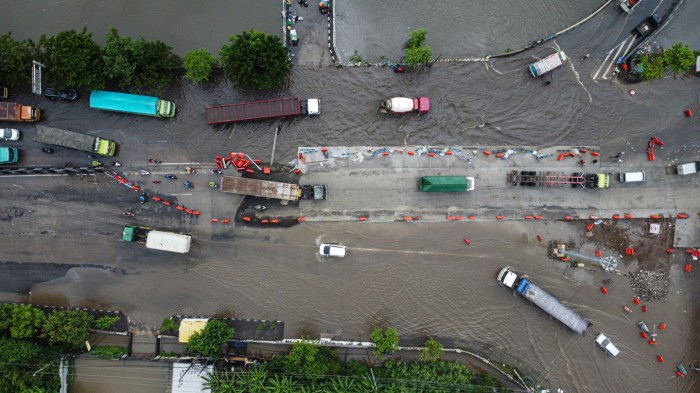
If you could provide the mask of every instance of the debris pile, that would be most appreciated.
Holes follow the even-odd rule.
[[[634,273],[630,273],[631,285],[634,292],[638,297],[644,301],[661,300],[667,295],[669,282],[669,277],[667,273],[661,272],[654,272],[643,270]]]

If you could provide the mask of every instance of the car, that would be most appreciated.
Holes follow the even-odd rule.
[[[620,182],[626,183],[631,182],[644,182],[646,179],[645,172],[641,171],[639,172],[629,172],[621,173],[619,174],[619,178]]]
[[[15,141],[19,140],[21,135],[20,131],[16,129],[4,128],[0,128],[0,139],[2,139],[8,141]]]
[[[614,357],[618,355],[619,351],[615,345],[602,333],[601,333],[596,337],[595,342],[602,348],[610,355]]]
[[[79,98],[78,92],[74,89],[70,89],[58,90],[49,87],[44,90],[44,96],[50,100],[69,101],[73,101]]]
[[[10,163],[8,164],[18,163],[18,158],[19,154],[18,149],[14,147],[0,147],[0,164]]]
[[[320,245],[319,249],[319,253],[324,256],[333,257],[339,257],[341,258],[346,256],[346,247],[334,244],[329,244],[325,243]]]
[[[290,40],[293,46],[297,46],[299,41],[297,32],[295,29],[291,29],[290,34]]]

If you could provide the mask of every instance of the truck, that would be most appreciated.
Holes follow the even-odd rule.
[[[624,13],[629,13],[643,0],[620,0],[620,7]]]
[[[285,201],[312,200],[321,200],[326,199],[327,191],[325,185],[301,185],[290,183],[286,183],[263,180],[259,180],[240,177],[228,176],[223,176],[221,182],[220,188],[222,192],[278,199]]]
[[[589,174],[577,172],[569,175],[562,172],[540,171],[519,171],[514,170],[507,174],[507,185],[512,186],[543,187],[561,187],[569,185],[575,188],[608,188],[610,180],[611,174],[601,173],[595,173]]]
[[[270,119],[291,116],[299,116],[303,115],[314,116],[320,115],[321,112],[319,99],[308,99],[303,101],[297,97],[290,98],[279,98],[268,100],[264,100],[206,107],[207,120],[210,125],[222,124],[252,120]]]
[[[660,16],[656,12],[643,21],[638,25],[636,26],[634,31],[638,34],[640,38],[642,38],[648,35],[660,26],[662,20]]]
[[[10,164],[17,163],[18,159],[18,149],[14,147],[0,147],[0,164]]]
[[[408,98],[406,97],[394,97],[384,100],[380,105],[379,112],[382,113],[395,114],[416,113],[421,114],[430,112],[430,101],[429,97]]]
[[[123,230],[122,241],[145,243],[146,247],[150,249],[173,252],[184,254],[189,252],[192,244],[192,239],[190,235],[176,233],[164,231],[160,231],[150,228],[132,225],[126,225]]]
[[[506,266],[497,274],[497,281],[501,284],[514,290],[517,294],[522,296],[577,333],[584,336],[592,323],[560,302],[560,301],[550,294],[542,289],[527,278],[512,271],[512,267]]]
[[[64,147],[98,154],[104,156],[114,156],[116,149],[116,142],[98,137],[79,133],[67,130],[50,127],[37,126],[37,133],[34,139],[35,142]]]
[[[27,122],[34,122],[39,121],[41,112],[39,108],[35,108],[33,107],[10,102],[0,102],[0,121]]]
[[[568,59],[564,51],[558,51],[536,62],[529,65],[529,69],[533,77],[538,77],[559,67]]]
[[[420,178],[419,183],[419,190],[422,192],[462,192],[475,190],[475,181],[474,177],[454,176],[425,176]]]
[[[681,175],[686,175],[695,173],[700,172],[700,161],[694,161],[696,162],[692,162],[681,164],[676,165],[676,169],[678,174]]]
[[[95,90],[90,93],[90,107],[97,109],[158,117],[165,118],[171,118],[175,116],[176,110],[175,102],[161,99],[157,97],[116,92],[104,91]]]

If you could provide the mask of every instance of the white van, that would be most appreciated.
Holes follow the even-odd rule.
[[[595,342],[602,348],[610,355],[614,357],[618,355],[619,351],[614,344],[612,344],[608,338],[602,333],[601,333],[596,337]]]
[[[620,182],[624,183],[629,182],[642,182],[646,181],[645,172],[641,171],[642,172],[631,172],[621,173],[619,174],[619,178]]]
[[[333,244],[321,244],[319,248],[319,253],[324,256],[337,257],[341,257],[341,258],[346,256],[346,248],[347,247]]]

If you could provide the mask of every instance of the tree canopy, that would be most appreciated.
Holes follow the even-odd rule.
[[[206,50],[202,48],[200,49],[188,52],[184,56],[183,63],[186,71],[185,78],[189,79],[196,83],[203,81],[208,80],[217,62],[216,58]]]
[[[384,355],[395,351],[398,349],[399,339],[398,333],[395,328],[391,327],[384,329],[378,327],[374,329],[370,335],[371,341],[375,344],[374,353],[378,358],[383,359]]]
[[[31,338],[40,334],[45,317],[44,313],[37,308],[30,305],[26,304],[24,305],[15,305],[12,311],[10,326],[9,329],[12,338]]]
[[[252,29],[250,32],[245,32],[239,35],[231,36],[229,40],[230,45],[224,45],[220,51],[220,58],[227,77],[239,89],[255,89],[268,88],[280,85],[287,77],[290,71],[287,51],[279,36],[269,35]]]
[[[217,358],[221,353],[223,344],[234,335],[234,329],[226,325],[223,321],[217,320],[210,320],[202,331],[193,334],[189,339],[187,350],[190,352],[198,353],[204,356],[212,358]]]
[[[431,337],[424,343],[424,347],[419,356],[419,360],[426,362],[431,362],[439,360],[442,356],[443,352],[443,345],[433,338]]]
[[[640,74],[643,79],[648,80],[657,79],[662,77],[665,75],[665,71],[664,56],[659,54],[653,54],[651,55],[645,55],[640,57],[638,63],[638,67],[642,68]]]
[[[665,51],[664,54],[665,61],[674,73],[680,74],[691,70],[696,60],[694,52],[686,45],[680,42],[676,42],[670,49]]]
[[[328,348],[320,346],[317,342],[307,341],[301,341],[293,344],[288,355],[283,359],[282,368],[286,374],[294,375],[295,374],[301,375],[312,380],[321,379],[328,375],[337,373],[341,366],[335,354]]]
[[[0,81],[9,86],[13,86],[18,83],[30,80],[31,59],[29,46],[26,41],[20,42],[13,39],[10,32],[0,36]]]
[[[63,311],[53,311],[47,318],[43,325],[43,330],[49,342],[56,345],[70,347],[81,344],[88,339],[91,325],[94,319],[92,316],[81,310],[67,310]]]
[[[80,33],[72,29],[60,32],[51,37],[40,36],[38,47],[40,60],[47,68],[43,76],[48,85],[58,88],[71,87],[102,88],[104,85],[102,60],[100,54],[100,47],[92,40],[92,33],[88,32],[86,27]]]
[[[420,29],[414,30],[409,33],[409,37],[404,52],[404,62],[410,66],[416,66],[428,64],[432,59],[432,50],[427,44],[427,29],[422,28]]]

